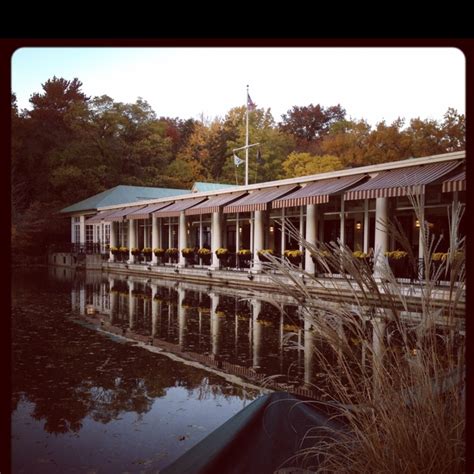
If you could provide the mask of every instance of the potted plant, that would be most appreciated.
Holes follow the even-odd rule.
[[[203,247],[198,250],[198,255],[201,260],[201,264],[204,265],[210,265],[211,256],[212,254],[210,249]]]
[[[251,253],[249,249],[240,249],[237,253],[238,262],[238,266],[241,268],[245,268],[249,267],[249,262],[251,258]]]
[[[119,246],[120,256],[122,260],[127,260],[129,255],[129,248],[125,246],[121,246],[120,248]]]
[[[151,260],[152,252],[152,248],[150,247],[144,247],[142,250],[142,252],[145,258],[145,261],[149,261]]]
[[[268,262],[269,260],[267,256],[270,255],[274,255],[274,253],[273,249],[260,249],[262,250],[258,250],[257,254],[260,261],[264,262]]]
[[[285,250],[284,252],[284,256],[288,261],[294,265],[298,265],[301,263],[302,259],[303,252],[299,250]]]
[[[168,248],[167,250],[166,248],[165,255],[169,257],[168,258],[170,263],[176,263],[179,252],[180,251],[176,248]]]
[[[408,278],[412,277],[412,270],[409,265],[408,260],[408,255],[406,251],[398,250],[394,251],[388,251],[383,254],[388,258],[389,265],[395,277],[400,278]]]
[[[223,247],[219,248],[215,251],[216,255],[221,262],[225,265],[227,261],[230,254],[228,249],[226,248],[221,248]]]
[[[194,262],[195,251],[194,248],[189,248],[188,247],[181,249],[181,251],[182,256],[185,258],[187,264],[195,263]]]

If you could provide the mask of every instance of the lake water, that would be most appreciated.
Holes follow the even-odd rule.
[[[191,285],[180,282],[119,276],[97,272],[79,272],[57,267],[42,270],[14,272],[12,284],[12,347],[13,352],[12,409],[12,472],[154,472],[167,465],[243,408],[263,392],[245,381],[264,386],[276,380],[286,387],[295,390],[309,387],[316,373],[312,359],[312,332],[304,328],[294,304],[283,304],[282,311],[244,291]],[[87,309],[93,307],[96,313],[89,316]]]

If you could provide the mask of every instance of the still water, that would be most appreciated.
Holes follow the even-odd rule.
[[[154,472],[166,466],[261,394],[261,390],[246,384],[245,379],[264,386],[275,380],[294,391],[310,386],[316,373],[311,356],[313,346],[312,333],[298,317],[298,308],[290,303],[282,304],[282,311],[244,291],[186,284],[180,282],[119,276],[91,271],[84,273],[62,268],[50,268],[46,270],[17,272],[13,275],[12,318],[13,379],[12,386],[12,472]],[[155,352],[161,350],[178,357],[171,358]],[[226,375],[222,372],[243,377],[242,382]]]

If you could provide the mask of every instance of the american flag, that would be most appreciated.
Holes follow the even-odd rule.
[[[247,109],[248,111],[252,111],[255,110],[256,106],[256,105],[252,100],[249,94],[247,92]]]

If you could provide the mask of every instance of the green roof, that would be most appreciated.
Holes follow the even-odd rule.
[[[102,192],[62,209],[60,213],[69,213],[90,210],[96,210],[100,207],[130,203],[150,199],[155,199],[176,196],[190,193],[192,191],[183,189],[163,188],[120,185]]]
[[[193,192],[206,192],[213,191],[225,188],[233,188],[238,187],[237,185],[229,184],[213,183],[199,182],[195,182],[192,189]]]

